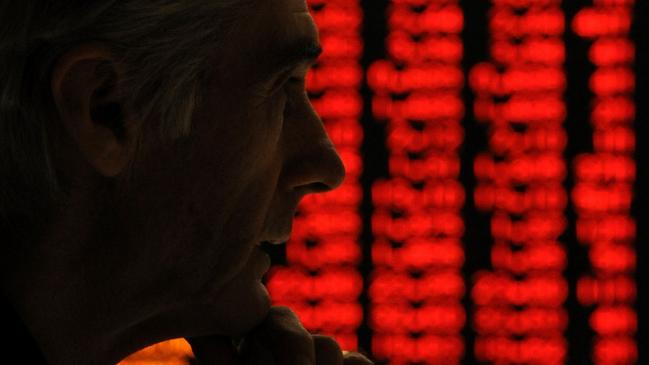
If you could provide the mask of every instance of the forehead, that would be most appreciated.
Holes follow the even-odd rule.
[[[308,10],[306,0],[268,0],[260,10],[259,27],[262,29],[258,35],[261,41],[268,46],[265,50],[272,54],[274,50],[283,49],[297,43],[311,41],[311,43],[318,43],[318,34],[316,26]]]
[[[318,30],[308,10],[306,0],[256,0],[251,7],[247,8],[240,16],[236,30],[229,39],[227,50],[221,49],[227,53],[220,58],[229,72],[235,72],[239,70],[248,74],[248,77],[252,77],[258,72],[262,74],[270,72],[273,67],[277,67],[286,53],[292,46],[311,43],[315,44],[319,43]]]
[[[290,10],[301,12],[308,11],[308,9],[307,0],[287,0],[286,2],[290,3],[287,5],[292,9]]]

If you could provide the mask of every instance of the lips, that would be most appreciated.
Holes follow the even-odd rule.
[[[283,244],[289,241],[290,239],[290,234],[286,235],[285,235],[278,238],[265,238],[260,240],[258,244],[259,245],[261,245],[261,243],[267,243],[275,245]]]
[[[264,243],[272,244],[274,245],[278,245],[286,243],[289,239],[290,238],[283,238],[281,239],[269,239],[261,240],[259,244]]]

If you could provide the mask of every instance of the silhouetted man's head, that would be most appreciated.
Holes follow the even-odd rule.
[[[113,363],[137,349],[165,339],[218,333],[231,336],[243,334],[265,317],[270,305],[268,295],[260,280],[269,262],[255,246],[261,241],[286,240],[298,201],[306,194],[330,190],[341,184],[345,170],[305,92],[305,73],[320,50],[317,30],[303,0],[103,0],[64,2],[0,1],[0,188],[0,209],[6,254],[3,261],[2,288],[52,363],[71,359],[94,364]]]

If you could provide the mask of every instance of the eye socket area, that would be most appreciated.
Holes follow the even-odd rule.
[[[292,74],[286,79],[285,84],[289,86],[304,86],[305,89],[306,87],[306,72],[302,72],[298,73],[294,73]]]

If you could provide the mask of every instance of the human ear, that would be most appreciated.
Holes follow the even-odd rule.
[[[52,72],[51,89],[61,124],[76,144],[83,158],[100,174],[107,177],[114,177],[123,171],[131,157],[135,141],[136,125],[133,113],[127,109],[118,89],[119,82],[123,75],[122,71],[108,47],[99,43],[92,43],[78,46],[64,54],[57,62]]]

